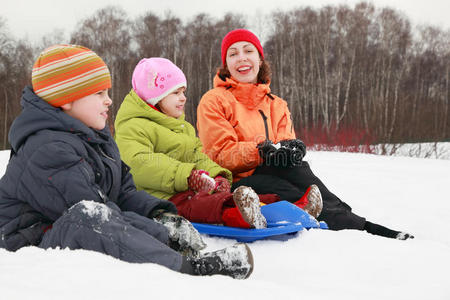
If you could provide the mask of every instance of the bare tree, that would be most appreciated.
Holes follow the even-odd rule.
[[[113,114],[111,122],[112,124],[119,105],[116,104],[121,103],[126,93],[125,91],[129,90],[131,81],[131,74],[133,66],[129,61],[132,56],[131,47],[131,23],[128,19],[126,12],[122,8],[115,6],[109,6],[99,10],[89,17],[79,23],[76,30],[71,34],[71,43],[79,44],[90,48],[103,58],[110,69],[112,76],[113,86],[111,90],[111,97],[113,100],[112,110]],[[123,79],[128,78],[128,80]]]

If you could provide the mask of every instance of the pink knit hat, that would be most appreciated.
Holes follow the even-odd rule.
[[[153,57],[151,58],[145,58],[140,61],[135,68],[132,77],[132,83],[133,89],[141,99],[152,105],[156,105],[161,100],[175,90],[181,87],[187,87],[187,82],[184,73],[174,64],[168,59],[157,57]]]

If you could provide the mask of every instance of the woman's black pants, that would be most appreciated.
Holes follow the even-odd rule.
[[[262,166],[257,167],[253,175],[242,179],[232,185],[233,190],[242,185],[251,187],[259,194],[265,194],[274,193],[279,195],[282,200],[286,200],[290,202],[294,202],[300,199],[310,185],[314,184],[318,186],[322,196],[323,204],[323,209],[318,218],[319,221],[325,221],[331,230],[353,229],[364,230],[365,219],[353,213],[350,206],[343,202],[326,187],[319,178],[314,175],[307,162],[303,161],[300,166],[285,168]]]

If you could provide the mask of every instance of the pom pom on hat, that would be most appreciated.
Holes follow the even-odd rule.
[[[168,59],[157,57],[150,58],[145,58],[140,61],[135,68],[132,77],[132,83],[133,89],[141,99],[154,106],[161,100],[175,90],[181,87],[187,87],[187,82],[184,73],[174,64]]]
[[[227,33],[227,35],[223,38],[221,48],[221,54],[223,66],[225,66],[226,60],[226,54],[229,47],[233,44],[240,41],[246,41],[252,43],[257,49],[263,60],[264,58],[264,53],[263,48],[257,36],[250,31],[245,29],[237,29],[231,31]]]
[[[111,77],[108,68],[104,62],[96,53],[89,49],[81,46],[76,45],[60,44],[47,48],[40,54],[33,67],[32,72],[32,85],[34,93],[54,107],[59,107],[67,103],[69,103],[102,90],[111,88]]]

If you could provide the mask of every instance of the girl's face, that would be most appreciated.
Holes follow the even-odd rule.
[[[167,115],[175,118],[179,118],[184,112],[184,108],[186,101],[185,92],[186,88],[185,87],[181,87],[176,90],[175,90],[164,98],[158,103],[160,109],[163,113]]]
[[[73,102],[67,103],[61,106],[64,112],[72,117],[77,119],[83,122],[87,126],[97,130],[102,130],[106,126],[106,122],[108,117],[109,106],[113,103],[108,94],[108,89],[104,89],[94,94],[89,95],[79,99]]]
[[[252,43],[244,41],[240,41],[233,44],[228,48],[226,56],[226,63],[228,70],[233,78],[240,82],[245,83],[257,83],[257,78],[262,61],[261,61],[259,53],[257,49]]]

